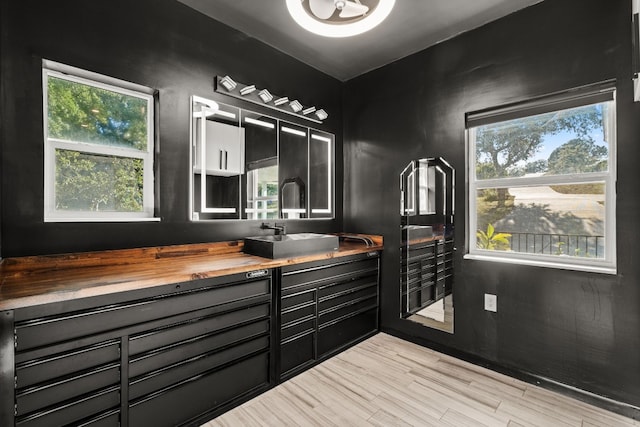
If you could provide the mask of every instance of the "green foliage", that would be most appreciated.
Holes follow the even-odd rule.
[[[121,146],[146,151],[147,147],[147,100],[54,77],[48,77],[48,130],[50,138]]]
[[[505,233],[495,233],[495,230],[492,224],[488,224],[486,232],[481,230],[477,230],[477,242],[476,244],[479,249],[496,250],[506,250],[510,249],[510,244],[509,239],[511,236],[511,234]]]
[[[594,105],[573,109],[554,112],[482,126],[476,129],[476,172],[479,179],[484,179],[515,176],[520,176],[523,171],[517,165],[530,159],[540,150],[542,142],[545,136],[559,133],[563,131],[572,131],[580,138],[586,138],[591,131],[602,128],[602,111],[598,106]]]
[[[597,145],[589,138],[585,139],[577,138],[569,141],[557,148],[550,154],[548,162],[548,173],[555,174],[564,174],[607,171],[607,159],[608,151],[606,147]]]
[[[49,76],[47,85],[48,131],[50,138],[79,142],[128,148],[147,151],[147,100],[63,79]],[[56,149],[55,201],[57,210],[137,212],[143,211],[144,163],[141,159],[85,153],[78,151]]]
[[[75,151],[56,150],[56,210],[100,211],[139,212],[143,210],[143,162],[139,159],[103,156],[86,154]]]
[[[547,160],[543,159],[540,159],[535,161],[527,163],[525,166],[525,173],[539,173],[544,172],[548,169],[548,164]]]
[[[485,228],[490,224],[492,224],[504,218],[512,212],[514,208],[514,200],[515,198],[503,189],[484,189],[478,191],[478,196],[476,200],[477,224],[478,228]],[[504,197],[504,201],[502,201],[502,197]]]

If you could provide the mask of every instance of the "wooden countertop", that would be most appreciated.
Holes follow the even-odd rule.
[[[266,269],[381,250],[383,246],[382,236],[360,235],[372,239],[374,246],[369,246],[357,241],[341,241],[339,251],[290,258],[270,259],[249,255],[242,252],[243,241],[237,241],[156,247],[54,255],[7,258],[0,263],[0,310],[10,310],[24,307],[145,288],[212,277],[216,277],[260,269]]]

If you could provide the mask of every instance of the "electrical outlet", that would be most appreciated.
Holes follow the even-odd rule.
[[[492,294],[486,294],[485,292],[484,299],[484,308],[486,311],[497,312],[497,296]]]

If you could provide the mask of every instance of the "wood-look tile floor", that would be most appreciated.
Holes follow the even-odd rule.
[[[381,333],[305,372],[269,391],[207,423],[202,427],[232,426],[463,426],[543,426],[579,426],[583,427],[604,426],[640,426],[640,422],[612,413],[483,368]]]

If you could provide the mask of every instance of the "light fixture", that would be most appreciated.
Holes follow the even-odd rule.
[[[395,4],[395,0],[361,0],[357,1],[347,0],[286,0],[286,4],[290,14],[297,23],[305,29],[316,34],[327,37],[348,37],[358,35],[370,30],[378,25],[389,15]]]
[[[325,120],[327,117],[328,119],[328,113],[323,109],[319,109],[321,110],[317,110],[315,113],[319,120]]]
[[[279,106],[288,102],[289,101],[288,97],[280,97],[274,101],[274,105]]]
[[[291,102],[290,101],[289,105],[294,112],[299,112],[303,107],[298,100],[295,100]]]
[[[291,128],[290,127],[282,126],[281,129],[284,132],[295,135],[300,136],[306,136],[306,132]]]
[[[255,91],[256,89],[255,85],[250,85],[246,86],[240,90],[241,95],[245,96]]]
[[[249,117],[245,117],[245,122],[267,128],[274,129],[275,127],[274,123],[264,121],[262,120],[256,119]]]
[[[228,112],[221,110],[216,110],[214,114],[217,115],[233,119],[237,118],[236,117],[236,115],[234,113]]]
[[[312,113],[317,110],[315,106],[312,106],[302,110],[302,113],[305,115],[307,115]]]
[[[311,137],[313,139],[324,142],[330,143],[331,141],[331,139],[327,137],[321,136],[316,134],[312,134]]]
[[[223,76],[216,76],[214,82],[215,92],[246,101],[284,113],[296,116],[316,123],[320,123],[329,116],[326,111],[315,106],[305,106],[297,99],[291,100],[286,96],[272,94],[268,89],[251,84],[233,81],[228,75]],[[237,115],[216,110],[215,114],[236,119]]]
[[[262,99],[262,101],[266,103],[270,102],[273,98],[273,95],[266,89],[262,89],[262,90],[258,92],[258,96]]]
[[[237,85],[237,83],[227,75],[225,76],[219,80],[222,85],[229,91],[231,91],[235,89]]]

